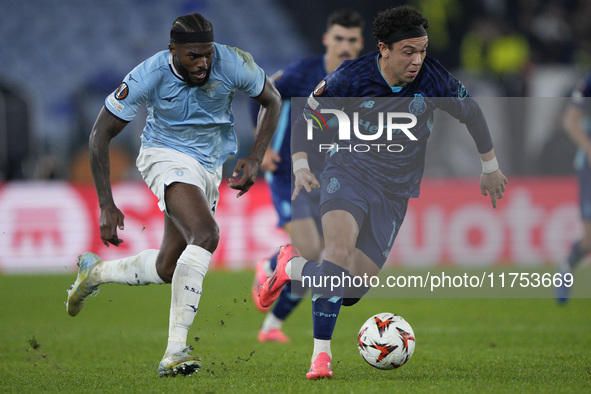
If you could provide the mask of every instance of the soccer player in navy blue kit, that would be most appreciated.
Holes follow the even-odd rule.
[[[591,250],[591,129],[589,125],[589,113],[591,109],[589,98],[591,94],[591,74],[578,83],[572,93],[570,102],[563,117],[563,125],[565,131],[578,148],[574,161],[574,165],[577,172],[579,183],[579,198],[581,214],[583,225],[583,236],[572,245],[571,250],[564,264],[559,268],[562,274],[572,273],[575,268]],[[569,297],[571,287],[564,284],[556,288],[558,302],[566,302]]]
[[[292,155],[295,180],[294,199],[303,189],[309,191],[320,187],[322,224],[325,246],[325,258],[320,264],[303,259],[291,245],[282,248],[276,269],[262,287],[259,301],[266,306],[274,300],[285,283],[311,277],[314,338],[314,349],[307,379],[332,378],[330,341],[341,306],[354,305],[370,287],[350,288],[315,285],[328,278],[376,276],[384,264],[405,215],[409,198],[418,196],[423,171],[426,142],[431,130],[432,113],[438,106],[465,123],[476,144],[482,162],[481,193],[490,196],[493,207],[503,195],[507,181],[499,168],[489,131],[481,110],[471,98],[463,85],[435,60],[426,57],[428,43],[427,20],[410,6],[400,6],[379,13],[373,24],[373,34],[378,43],[378,51],[344,63],[319,84],[307,101],[306,112],[322,113],[322,109],[338,109],[347,102],[336,98],[358,97],[355,108],[361,120],[369,110],[376,112],[400,112],[414,118],[417,124],[405,132],[395,133],[387,140],[381,139],[369,151],[355,152],[350,146],[371,145],[354,134],[348,140],[336,142],[328,156],[319,182],[309,168],[307,152],[318,151],[318,146],[312,147],[306,137],[305,119],[301,117],[296,121],[292,135]],[[392,153],[385,149],[385,145],[404,146],[403,150]]]
[[[272,199],[279,218],[278,225],[284,229],[300,252],[306,260],[318,261],[323,247],[320,219],[320,190],[315,190],[291,202],[292,184],[291,149],[291,127],[290,116],[292,108],[291,97],[306,97],[325,76],[336,69],[343,61],[357,58],[363,47],[363,35],[364,21],[360,14],[353,10],[343,9],[331,13],[327,19],[327,28],[322,40],[326,50],[324,54],[293,62],[272,77],[283,101],[280,119],[270,146],[261,165],[270,188]],[[289,338],[281,330],[283,322],[302,299],[294,294],[293,297],[289,283],[283,290],[272,311],[268,313],[258,334],[258,341],[263,342],[288,342]],[[253,288],[253,301],[258,309],[265,312],[270,308],[260,307],[258,293],[260,287],[275,268],[277,261],[277,253],[269,259],[262,259],[257,263]],[[323,166],[321,155],[310,156],[310,168],[318,177]]]
[[[107,97],[94,125],[90,137],[90,164],[101,211],[100,222],[100,237],[106,246],[121,244],[117,230],[123,230],[124,216],[114,203],[109,176],[109,143],[135,116],[139,107],[144,103],[148,110],[137,166],[147,184],[159,200],[158,206],[164,213],[164,234],[160,250],[145,250],[135,256],[112,261],[104,261],[94,253],[86,252],[78,258],[79,273],[68,294],[66,305],[68,314],[75,316],[80,312],[87,297],[105,283],[136,285],[171,283],[171,301],[168,344],[158,368],[160,376],[189,375],[201,367],[200,357],[189,352],[193,349],[187,345],[187,335],[197,312],[202,292],[202,284],[219,239],[219,232],[214,216],[222,174],[222,166],[228,155],[236,153],[237,144],[231,103],[237,88],[261,104],[256,141],[250,155],[238,160],[229,187],[239,190],[238,197],[247,192],[254,183],[262,160],[277,124],[281,105],[280,95],[250,54],[236,48],[215,43],[212,24],[199,13],[177,17],[172,26],[168,50],[160,51],[133,69],[124,79],[118,89]]]

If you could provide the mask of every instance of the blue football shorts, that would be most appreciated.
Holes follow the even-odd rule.
[[[320,192],[318,188],[309,193],[304,190],[302,190],[296,199],[292,201],[291,197],[293,189],[292,177],[290,173],[286,176],[280,174],[265,177],[270,188],[272,201],[279,218],[277,226],[282,227],[293,220],[312,218],[321,234],[320,203]]]
[[[408,204],[408,197],[387,196],[372,184],[353,177],[340,167],[331,166],[326,168],[321,178],[321,215],[334,210],[344,210],[352,214],[359,226],[359,233],[356,243],[356,247],[368,256],[378,267],[382,268],[388,256],[406,213]]]

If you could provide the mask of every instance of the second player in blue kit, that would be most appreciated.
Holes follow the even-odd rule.
[[[343,61],[356,58],[363,47],[362,30],[364,26],[364,20],[356,11],[344,9],[335,11],[328,16],[327,27],[322,40],[326,50],[324,54],[293,62],[272,77],[283,101],[280,119],[274,136],[261,167],[265,171],[265,176],[270,188],[272,200],[279,218],[278,225],[283,228],[303,255],[310,260],[319,260],[323,247],[320,219],[320,190],[315,190],[294,201],[291,200],[293,179],[291,160],[291,112],[296,111],[301,112],[303,107],[293,108],[298,101],[291,98],[308,96],[317,84],[330,72],[336,69]],[[271,310],[260,305],[258,294],[261,285],[276,267],[277,257],[276,253],[268,259],[259,260],[256,267],[253,288],[253,300],[258,309],[268,313],[258,334],[258,341],[263,342],[288,342],[289,338],[282,331],[282,324],[301,300],[301,294],[293,294],[288,284]],[[317,155],[309,159],[311,169],[318,177],[323,167],[324,155]],[[318,137],[325,143],[330,143],[330,135],[326,133]],[[255,119],[259,108],[254,108],[253,114]]]

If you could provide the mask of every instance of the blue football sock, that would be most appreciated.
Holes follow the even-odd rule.
[[[277,265],[278,253],[276,253],[269,259],[270,265],[270,267],[271,271],[274,271]]]
[[[343,293],[342,278],[349,274],[347,270],[325,259],[320,265],[312,281],[312,306],[313,318],[314,338],[327,340],[331,339],[343,299]]]
[[[317,273],[321,265],[312,261],[308,261],[304,266],[302,270],[302,277],[306,277],[310,278],[314,277]]]
[[[284,321],[287,317],[295,308],[298,305],[302,298],[296,294],[292,294],[292,287],[291,283],[286,284],[282,290],[279,297],[275,303],[273,310],[273,314],[278,318]]]
[[[588,252],[581,249],[580,245],[580,241],[578,241],[573,244],[570,253],[567,259],[567,261],[572,270],[575,266],[579,261],[583,259]]]

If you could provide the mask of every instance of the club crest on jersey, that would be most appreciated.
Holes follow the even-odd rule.
[[[117,100],[121,100],[125,99],[128,95],[129,93],[129,89],[128,85],[124,82],[120,84],[116,91],[115,90],[114,96]]]
[[[426,103],[423,96],[420,94],[414,94],[415,98],[413,100],[409,105],[409,112],[414,115],[417,116],[421,115],[426,111],[427,107]]]
[[[326,80],[322,80],[316,87],[313,92],[314,97],[315,96],[318,96],[322,94],[324,92],[326,85]]]
[[[335,178],[331,178],[327,187],[327,192],[331,194],[334,193],[340,189],[340,185],[339,181]]]
[[[208,97],[212,98],[215,97],[216,93],[215,88],[217,85],[221,83],[221,81],[218,81],[212,84],[204,85],[204,88],[206,88]]]
[[[467,94],[467,90],[465,87],[462,83],[460,83],[458,89],[458,96],[459,100],[462,100],[466,98],[468,93]]]

